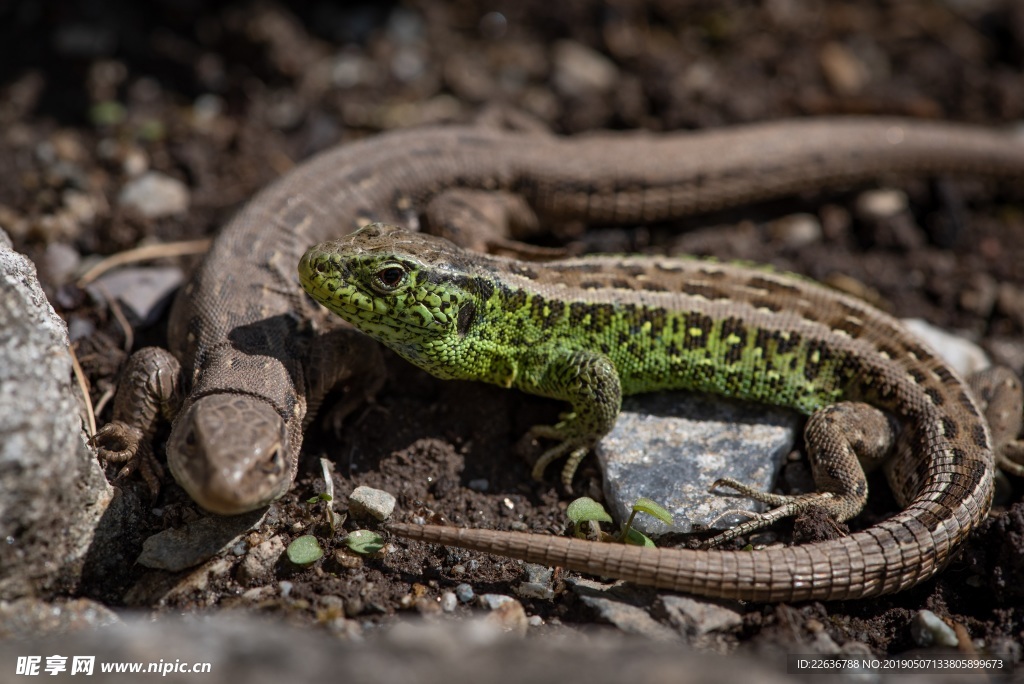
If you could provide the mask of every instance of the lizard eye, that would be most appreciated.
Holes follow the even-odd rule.
[[[379,284],[385,289],[392,290],[401,285],[404,280],[407,272],[399,266],[395,265],[389,265],[377,271],[375,276]]]

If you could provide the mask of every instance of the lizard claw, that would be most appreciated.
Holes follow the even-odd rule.
[[[545,451],[535,463],[531,474],[534,480],[542,481],[544,472],[548,465],[562,457],[566,457],[566,462],[562,469],[561,480],[567,493],[573,494],[572,480],[581,462],[592,446],[588,441],[568,435],[564,422],[554,426],[542,425],[535,426],[529,430],[528,435],[533,438],[550,439],[560,441],[555,446]]]
[[[154,498],[159,494],[160,483],[164,475],[163,467],[157,460],[141,429],[127,424],[121,421],[115,421],[104,426],[89,440],[89,444],[95,448],[100,458],[106,463],[123,464],[112,482],[118,485],[138,471]]]

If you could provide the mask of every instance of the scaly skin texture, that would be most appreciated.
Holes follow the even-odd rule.
[[[746,532],[815,504],[843,521],[859,513],[867,497],[867,482],[857,460],[884,461],[891,487],[905,509],[877,526],[831,542],[757,552],[653,550],[542,536],[393,524],[390,529],[405,536],[467,547],[698,594],[759,600],[834,599],[869,596],[903,589],[934,575],[989,510],[993,486],[994,452],[987,423],[965,384],[948,365],[889,316],[856,299],[793,276],[721,263],[652,257],[598,257],[533,264],[465,252],[442,239],[375,223],[343,239],[310,247],[299,264],[300,281],[313,298],[410,361],[440,377],[480,380],[570,402],[572,409],[558,425],[534,430],[541,436],[559,440],[540,463],[572,453],[564,478],[571,479],[579,453],[594,445],[614,424],[623,394],[669,389],[693,389],[785,406],[811,414],[805,434],[819,492],[788,497],[751,492],[738,483],[724,483],[779,507],[760,520],[740,527]]]
[[[594,135],[571,139],[476,128],[437,128],[396,132],[330,150],[296,167],[253,199],[221,231],[197,273],[176,300],[169,328],[169,354],[153,354],[156,365],[137,364],[143,374],[175,375],[180,361],[179,397],[136,392],[147,408],[129,407],[96,437],[102,453],[128,460],[149,450],[139,444],[152,441],[156,420],[140,426],[137,416],[174,416],[166,457],[176,479],[201,506],[220,513],[238,513],[259,507],[288,490],[295,473],[303,428],[323,392],[338,382],[369,393],[380,377],[362,338],[350,337],[339,344],[351,353],[322,351],[338,346],[321,342],[331,329],[295,282],[295,265],[308,245],[335,237],[377,220],[416,230],[428,211],[445,206],[448,192],[503,191],[519,200],[505,205],[515,224],[577,220],[595,224],[652,222],[808,190],[857,183],[883,174],[950,172],[1024,177],[1024,141],[998,132],[965,126],[894,119],[805,119],[689,133]],[[467,244],[489,244],[494,240],[441,218],[439,228],[462,236]],[[148,382],[126,379],[125,393]]]

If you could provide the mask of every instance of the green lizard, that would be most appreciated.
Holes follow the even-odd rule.
[[[838,520],[847,520],[861,511],[868,494],[862,463],[884,462],[889,481],[904,510],[879,525],[838,540],[754,553],[676,549],[648,550],[537,535],[393,524],[389,528],[404,536],[473,548],[694,593],[761,600],[830,599],[866,596],[899,590],[933,576],[989,510],[992,495],[994,452],[989,427],[970,392],[952,369],[889,316],[856,299],[796,277],[729,264],[653,257],[593,257],[535,264],[467,252],[441,239],[374,223],[345,238],[310,248],[299,263],[300,283],[313,298],[410,361],[439,377],[480,380],[570,402],[572,408],[557,425],[535,427],[532,434],[557,441],[536,463],[535,477],[557,458],[568,456],[561,478],[568,485],[582,457],[614,425],[623,395],[657,390],[687,388],[791,407],[810,415],[805,435],[819,492],[790,496],[761,493],[729,479],[720,483],[776,507],[766,514],[718,536],[719,543],[817,504]],[[1019,395],[1020,384],[1009,378],[998,385]]]

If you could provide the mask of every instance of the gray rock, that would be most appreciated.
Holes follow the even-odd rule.
[[[60,634],[83,629],[90,629],[114,624],[120,621],[115,613],[101,604],[88,599],[59,600],[53,603],[34,598],[24,598],[9,602],[0,600],[0,639],[23,639],[51,634]]]
[[[601,441],[595,451],[605,474],[605,495],[612,515],[621,522],[627,518],[633,504],[640,495],[653,500],[672,512],[675,522],[671,528],[645,515],[637,515],[633,525],[648,535],[691,531],[694,525],[707,526],[728,510],[760,511],[760,505],[746,498],[729,495],[726,489],[709,494],[710,487],[717,478],[728,477],[764,490],[770,490],[778,472],[793,447],[802,418],[794,412],[773,407],[680,392],[640,395],[626,398],[615,429]],[[738,516],[729,516],[717,522],[716,527],[726,528],[738,520]]]
[[[142,325],[151,325],[157,322],[170,304],[173,294],[184,280],[183,272],[178,267],[128,267],[109,272],[101,276],[86,288],[98,299],[104,300],[109,296],[121,302],[135,323]]]
[[[673,630],[653,618],[647,610],[636,605],[644,601],[637,601],[630,588],[625,590],[625,595],[620,595],[619,585],[608,585],[582,578],[567,580],[567,584],[583,603],[592,609],[600,619],[606,621],[627,634],[638,635],[657,641],[679,641],[679,636]]]
[[[195,520],[180,528],[170,528],[153,535],[145,540],[142,551],[136,562],[146,567],[174,572],[195,566],[232,547],[244,533],[259,526],[266,513],[265,509],[230,517],[206,517]]]
[[[121,206],[134,209],[150,219],[183,214],[189,209],[190,194],[185,184],[178,180],[158,172],[150,171],[128,182],[122,189],[118,197],[118,202]]]
[[[675,594],[668,594],[660,596],[660,603],[671,623],[686,636],[703,636],[710,633],[725,633],[738,631],[743,623],[742,614],[731,607],[718,603]]]
[[[531,563],[527,563],[524,567],[526,579],[514,588],[516,592],[521,597],[548,600],[554,598],[554,591],[551,585],[553,577],[553,568]]]
[[[96,541],[95,529],[112,501],[113,491],[85,441],[76,392],[73,385],[66,327],[48,303],[37,280],[35,268],[27,258],[12,251],[6,234],[0,232],[0,380],[0,600],[28,596],[46,597],[73,590],[80,578],[91,545]]]
[[[379,521],[383,521],[390,517],[394,509],[396,501],[395,497],[388,492],[364,486],[359,486],[354,489],[349,497],[349,507],[353,515],[357,517],[371,517]]]
[[[624,682],[671,682],[675,684],[724,684],[741,681],[750,684],[831,684],[850,681],[843,673],[824,672],[809,678],[806,673],[786,674],[786,656],[777,649],[767,649],[756,658],[735,653],[726,658],[693,652],[676,642],[662,643],[596,630],[567,630],[538,639],[515,639],[479,620],[423,622],[403,621],[390,630],[360,639],[338,639],[322,629],[302,628],[257,614],[240,616],[217,614],[208,617],[170,618],[130,617],[121,625],[28,641],[0,641],[0,661],[12,671],[19,657],[39,654],[38,667],[41,675],[48,655],[67,657],[68,668],[74,655],[95,655],[95,672],[88,682],[128,682],[124,675],[102,675],[100,665],[115,662],[166,663],[167,672],[147,677],[168,684],[195,683],[198,674],[174,668],[175,664],[209,663],[208,680],[230,679],[251,684],[268,684],[284,681],[413,682],[432,684],[472,681],[506,684],[515,682],[613,684]],[[965,681],[962,671],[927,675],[928,684]],[[885,672],[870,680],[882,684],[907,681],[907,672]]]
[[[459,601],[466,603],[472,601],[475,595],[473,587],[467,583],[459,583],[455,589],[455,594]]]

